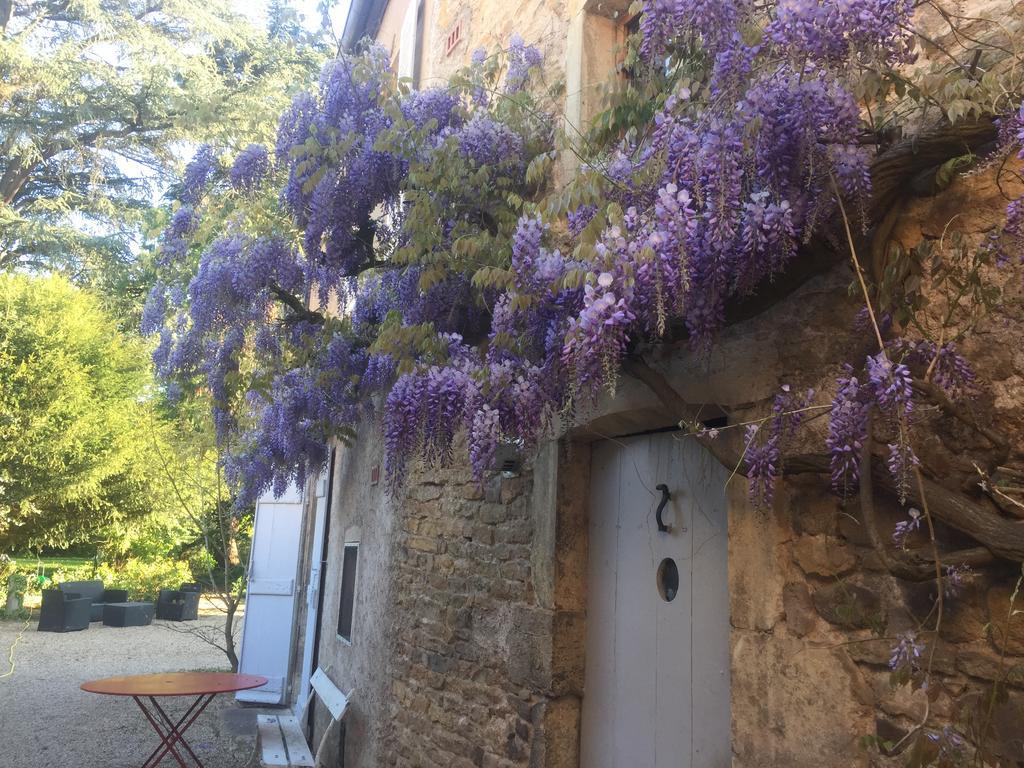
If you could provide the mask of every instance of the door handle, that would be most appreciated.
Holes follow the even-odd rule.
[[[662,497],[658,505],[656,513],[656,521],[659,532],[670,532],[670,527],[665,524],[662,518],[662,514],[665,507],[671,499],[671,494],[666,484],[662,483],[657,485],[655,489],[662,493]]]

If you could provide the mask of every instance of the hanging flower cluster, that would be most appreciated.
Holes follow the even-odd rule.
[[[740,0],[648,0],[640,21],[642,63],[673,84],[648,127],[591,156],[563,191],[545,188],[556,131],[529,87],[543,57],[517,37],[498,57],[477,52],[449,86],[404,94],[396,85],[383,49],[371,47],[328,64],[314,92],[300,94],[281,118],[275,147],[247,146],[226,173],[212,148],[203,147],[187,168],[177,207],[162,240],[160,280],[146,305],[145,329],[160,336],[154,357],[162,374],[180,385],[201,386],[214,400],[215,420],[243,501],[301,478],[324,460],[328,438],[350,436],[373,401],[382,402],[388,476],[398,484],[412,459],[448,462],[461,435],[478,478],[491,469],[502,442],[533,446],[558,416],[615,383],[625,354],[672,331],[705,350],[724,323],[727,304],[783,271],[797,252],[833,216],[837,193],[858,201],[870,192],[868,157],[860,140],[861,116],[850,90],[850,72],[857,63],[908,61],[912,54],[907,0],[797,1],[757,5]],[[873,411],[891,425],[890,467],[902,479],[916,461],[906,436],[913,415],[910,369],[926,360],[936,384],[954,399],[970,395],[974,374],[951,345],[898,341],[840,380],[827,437],[837,489],[852,487]],[[813,394],[782,393],[768,422],[748,432],[748,467],[757,495],[770,499],[783,448]]]

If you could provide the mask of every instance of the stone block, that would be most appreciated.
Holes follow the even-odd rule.
[[[738,768],[765,768],[769,766],[814,766],[818,768],[847,768],[862,764],[858,741],[862,735],[875,731],[875,710],[861,703],[855,689],[863,685],[858,672],[842,648],[809,648],[800,640],[759,632],[735,632],[732,659],[732,707],[734,766]]]
[[[771,630],[783,614],[782,594],[784,582],[785,563],[779,560],[780,544],[788,535],[773,512],[762,513],[752,507],[744,489],[738,483],[729,485],[728,560],[729,568],[730,616],[733,626],[742,629]]]
[[[552,660],[553,642],[551,628],[553,618],[550,611],[520,607],[515,612],[515,620],[509,633],[508,670],[509,679],[514,684],[541,690],[549,690],[552,682]]]
[[[784,586],[783,593],[783,603],[787,625],[791,631],[799,637],[803,637],[812,631],[818,620],[807,584],[800,582],[792,582]]]
[[[480,506],[478,512],[477,519],[481,522],[488,524],[496,524],[505,522],[508,516],[508,512],[505,506],[497,503],[487,503]]]
[[[973,714],[977,717],[984,717],[990,721],[990,730],[985,742],[985,749],[991,755],[1002,760],[1000,764],[1019,765],[1024,757],[1024,733],[1021,728],[1021,724],[1024,720],[1024,692],[1013,690],[1008,691],[1006,696],[997,698],[993,705],[990,701],[986,691],[971,690],[959,697],[956,704],[959,711]],[[992,713],[989,718],[989,707]]]
[[[986,595],[990,638],[998,649],[1014,655],[1024,655],[1024,597],[1018,595],[1013,606],[1013,615],[1011,615],[1011,602],[1012,591],[1009,587],[998,585],[989,589]]]
[[[791,544],[793,558],[806,574],[827,577],[834,577],[848,572],[856,565],[857,559],[845,542],[834,537],[822,535],[802,535]]]
[[[440,498],[442,492],[442,488],[439,484],[424,484],[414,485],[409,488],[407,492],[408,498],[414,501],[421,502],[427,502],[436,500]]]
[[[880,598],[875,592],[855,584],[840,582],[819,588],[813,594],[813,603],[818,613],[830,623],[848,629],[880,628],[885,626],[885,612]]]
[[[985,628],[988,618],[984,603],[984,594],[972,589],[966,589],[954,599],[947,599],[944,603],[944,610],[940,633],[943,638],[952,642],[973,642],[985,638]]]
[[[1024,658],[1018,657],[1004,656],[984,646],[975,646],[968,648],[960,648],[957,653],[956,660],[956,666],[962,672],[972,677],[990,681],[1001,681],[1016,687],[1024,688]]]
[[[538,704],[533,709],[531,719],[535,735],[534,746],[531,752],[529,764],[529,768],[579,768],[579,734],[581,710],[581,700],[574,696],[565,696]]]
[[[405,545],[410,549],[422,552],[428,552],[432,553],[437,550],[438,542],[435,538],[417,535],[410,535],[405,538]]]

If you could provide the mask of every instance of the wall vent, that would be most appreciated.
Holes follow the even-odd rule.
[[[460,19],[454,26],[447,35],[445,49],[445,55],[449,55],[459,43],[462,39],[462,22]]]

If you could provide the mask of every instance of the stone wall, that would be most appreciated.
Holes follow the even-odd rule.
[[[404,766],[509,766],[526,764],[533,735],[533,713],[542,681],[543,659],[536,658],[551,639],[543,635],[544,616],[535,609],[530,563],[529,476],[499,481],[487,497],[465,473],[443,472],[438,476],[425,473],[413,481],[398,533],[395,580],[393,693],[394,743],[388,751],[390,764]]]
[[[886,571],[867,534],[859,497],[842,500],[828,490],[826,476],[788,478],[779,488],[773,510],[754,510],[736,488],[730,512],[730,577],[733,636],[733,722],[735,766],[825,766],[904,765],[908,756],[878,755],[861,747],[864,736],[896,746],[930,714],[929,730],[950,726],[971,734],[996,679],[1005,683],[1004,694],[992,701],[991,728],[983,741],[991,754],[1014,764],[1024,759],[1024,620],[1008,615],[1020,568],[1008,562],[984,567],[958,592],[946,595],[940,633],[921,632],[922,666],[934,651],[931,693],[891,683],[890,657],[900,635],[921,625],[935,608],[935,579],[918,582],[895,578]],[[852,319],[858,305],[837,283],[853,277],[842,265],[765,314],[729,330],[707,375],[678,385],[698,396],[720,380],[718,403],[742,403],[743,394],[760,403],[736,407],[737,420],[764,413],[769,404],[762,393],[784,383],[817,389],[825,402],[834,390],[835,361],[862,359],[870,350]],[[982,279],[1003,289],[1003,297],[960,347],[979,373],[979,391],[968,407],[981,424],[999,426],[1018,445],[1024,425],[1024,362],[1019,343],[1024,322],[1022,270],[1017,266],[986,269]],[[964,232],[968,249],[978,245],[1006,207],[990,167],[955,181],[943,194],[910,202],[894,237],[907,252],[926,239],[937,245],[950,221]],[[984,438],[921,405],[913,426],[916,446],[935,480],[954,493],[966,493],[986,505],[975,465],[987,466],[993,451]],[[897,522],[908,518],[908,509],[880,493],[875,494],[876,531],[887,545]],[[937,522],[936,536],[942,551],[971,546],[971,539]],[[811,424],[797,450],[822,450],[822,427]],[[931,303],[921,316],[926,327],[946,306],[940,294],[929,292]],[[921,529],[906,544],[927,555],[928,537]],[[729,366],[748,359],[750,378]],[[676,372],[688,364],[684,358],[669,367]]]
[[[575,765],[564,761],[565,746],[557,743],[558,724],[577,717],[582,684],[580,656],[558,650],[557,627],[582,629],[579,589],[554,599],[549,576],[555,572],[578,574],[580,562],[570,551],[580,543],[570,538],[557,543],[555,522],[537,524],[536,513],[555,498],[545,488],[555,456],[551,447],[514,477],[495,476],[482,488],[465,469],[419,470],[408,488],[395,541],[394,604],[390,624],[393,647],[391,717],[394,727],[381,764],[422,768],[452,768]],[[535,477],[538,462],[541,478]]]
[[[337,466],[321,663],[343,688],[357,690],[347,728],[347,768],[462,766],[561,768],[576,766],[584,662],[588,441],[666,425],[666,413],[641,385],[624,378],[616,398],[597,404],[562,445],[548,444],[515,478],[494,478],[480,489],[464,467],[416,470],[400,501],[368,482],[373,466],[383,464],[378,425],[367,424],[354,447],[342,450]],[[927,693],[890,685],[889,657],[898,635],[919,623],[932,608],[935,582],[907,582],[888,575],[867,538],[857,498],[842,500],[828,491],[826,476],[781,482],[772,510],[752,508],[743,481],[730,485],[729,538],[734,765],[742,768],[898,765],[905,761],[861,749],[864,736],[895,744],[922,719]],[[826,402],[844,362],[858,363],[871,350],[871,340],[854,322],[860,304],[848,291],[853,272],[842,262],[759,315],[725,330],[707,359],[676,348],[658,360],[662,370],[689,402],[713,404],[733,413],[735,422],[764,415],[780,385],[815,388]],[[936,674],[928,707],[932,726],[959,724],[994,679],[1007,679],[1008,693],[993,706],[988,746],[1006,760],[1024,761],[1024,614],[1007,617],[1018,570],[1005,563],[986,569],[946,603],[940,638],[922,637],[933,648]],[[567,109],[581,115],[597,107],[579,93],[598,76],[584,66],[595,28],[582,25],[580,2],[439,2],[427,2],[429,77],[443,77],[478,45],[504,45],[513,30],[545,49],[549,82],[566,75],[572,85]],[[986,423],[999,423],[1018,444],[1024,437],[1023,271],[1016,266],[984,275],[1006,290],[1002,304],[962,347],[978,369],[982,393],[973,405]],[[953,218],[975,244],[1002,215],[1005,203],[990,169],[956,181],[942,196],[912,201],[893,237],[908,251],[925,239],[938,241]],[[970,486],[985,442],[925,410],[919,414],[923,456],[952,492]],[[335,636],[341,547],[347,534],[362,540],[355,637],[349,646]],[[878,498],[878,528],[885,541],[907,510]],[[825,422],[811,421],[795,449],[822,451]],[[438,49],[452,24],[466,22],[464,42],[448,57]],[[963,546],[964,537],[938,526],[942,545]]]
[[[788,481],[773,510],[761,513],[737,498],[729,516],[733,639],[733,729],[736,766],[858,766],[870,764],[869,755],[859,747],[862,737],[873,736],[895,744],[922,720],[926,706],[925,692],[890,685],[889,660],[898,635],[915,627],[931,610],[935,594],[935,582],[912,583],[893,578],[884,571],[863,530],[858,511],[824,491],[817,480]],[[1023,759],[1021,722],[1024,715],[1024,624],[1015,618],[1004,642],[1003,635],[1015,573],[1005,566],[977,576],[969,586],[947,601],[940,639],[924,632],[925,658],[936,644],[930,727],[955,724],[993,679],[1009,679],[1009,699],[996,705],[989,747],[1006,759]],[[879,509],[886,531],[907,514],[893,504]],[[892,758],[892,765],[902,765],[904,758]]]

